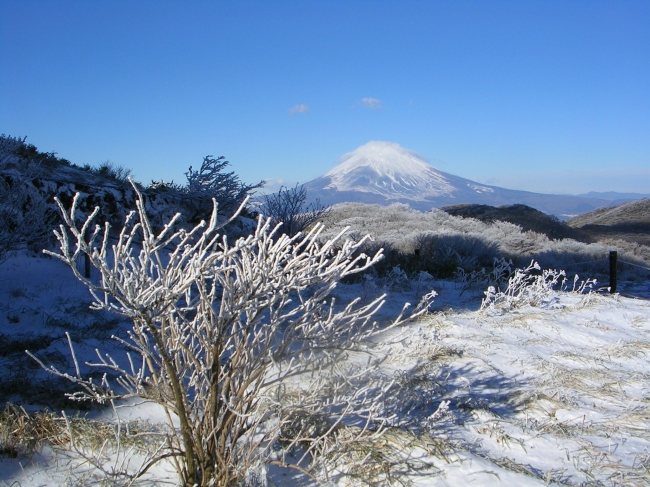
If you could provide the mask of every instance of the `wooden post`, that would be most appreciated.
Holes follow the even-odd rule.
[[[617,251],[610,251],[609,255],[610,271],[610,293],[612,294],[616,293],[617,287]]]

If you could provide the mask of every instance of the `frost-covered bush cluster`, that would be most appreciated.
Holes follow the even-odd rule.
[[[188,181],[187,186],[188,192],[204,195],[214,199],[223,206],[225,202],[237,202],[241,203],[246,197],[250,191],[261,186],[263,182],[253,185],[249,185],[242,183],[234,172],[222,172],[229,164],[223,155],[215,159],[211,156],[206,156],[203,161],[199,170],[193,170],[191,165],[186,175]]]
[[[209,155],[204,157],[200,168],[196,171],[191,165],[186,173],[187,181],[186,185],[162,181],[153,181],[143,192],[146,200],[159,197],[177,207],[177,211],[182,211],[183,218],[178,223],[189,224],[194,224],[209,217],[212,210],[213,201],[217,202],[221,214],[232,213],[249,197],[253,194],[254,190],[263,186],[264,181],[254,184],[244,184],[234,172],[224,172],[230,163],[222,156],[215,158]],[[246,232],[234,232],[238,236]]]
[[[72,166],[78,168],[65,158],[57,157],[56,152],[47,152],[39,151],[35,145],[26,142],[27,137],[20,138],[3,134],[0,137],[0,162],[11,162],[12,168],[25,167],[31,169],[38,168],[40,173],[47,169]]]
[[[524,266],[531,260],[538,262],[542,268],[566,269],[569,276],[575,273],[603,277],[608,271],[606,259],[610,250],[618,249],[620,258],[648,265],[650,260],[646,247],[618,242],[588,244],[569,239],[553,240],[542,234],[523,230],[519,226],[505,222],[484,223],[475,219],[452,216],[441,210],[436,209],[423,213],[401,204],[386,206],[351,203],[342,203],[332,207],[330,213],[322,220],[328,227],[327,235],[334,235],[343,228],[349,227],[352,234],[359,235],[369,233],[375,240],[367,243],[368,248],[385,248],[386,259],[376,269],[384,275],[397,265],[411,277],[423,270],[439,278],[453,278],[461,272],[467,280],[478,279],[481,273],[489,274],[494,258],[512,260],[514,266]],[[634,273],[631,268],[624,271]]]
[[[18,176],[12,176],[0,175],[0,263],[7,256],[9,251],[27,247],[32,250],[39,250],[45,246],[51,238],[50,234],[54,216],[41,194],[32,187],[22,178]]]
[[[362,276],[361,283],[362,294],[365,299],[369,299],[373,298],[379,294],[394,291],[401,293],[410,293],[418,299],[422,296],[430,292],[435,286],[434,284],[435,278],[430,274],[425,271],[421,271],[416,275],[410,276],[397,265],[380,277],[377,273],[367,272]]]
[[[512,260],[507,261],[504,257],[499,258],[495,257],[493,260],[493,269],[488,273],[485,268],[475,269],[468,272],[462,267],[458,268],[454,277],[455,281],[461,286],[461,294],[467,290],[473,288],[484,288],[487,286],[500,286],[506,283],[513,271],[513,264]]]
[[[166,446],[157,459],[173,458],[183,486],[237,486],[270,463],[301,469],[318,478],[328,478],[328,465],[336,465],[347,446],[358,441],[377,441],[390,419],[382,416],[383,397],[392,384],[379,378],[365,381],[385,357],[378,334],[407,320],[402,314],[382,329],[372,318],[383,302],[381,296],[362,306],[358,299],[338,309],[328,297],[343,277],[364,271],[381,259],[381,251],[371,257],[358,252],[364,241],[342,240],[341,233],[321,244],[322,226],[317,225],[308,233],[287,237],[261,218],[254,233],[233,243],[220,235],[215,202],[209,223],[202,222],[193,229],[174,231],[172,220],[158,233],[153,232],[145,211],[144,197],[138,192],[137,211],[130,214],[115,243],[111,245],[109,225],[92,227],[97,210],[80,223],[76,215],[77,195],[68,211],[58,202],[65,222],[56,233],[61,252],[48,252],[66,263],[94,295],[93,307],[132,319],[133,325],[126,339],[117,339],[129,352],[126,364],[98,351],[96,366],[118,376],[115,383],[105,374],[100,381],[82,377],[70,342],[76,372],[70,375],[51,366],[47,369],[74,382],[82,391],[70,395],[74,399],[113,403],[117,399],[137,397],[158,403],[166,410],[170,429]],[[99,282],[87,279],[77,266],[79,256],[85,254],[101,275]],[[432,295],[427,295],[409,318],[418,316],[427,310]],[[349,350],[365,358],[343,366]]]
[[[25,146],[26,137],[21,138],[19,137],[7,136],[3,133],[0,137],[0,165],[8,161],[13,157],[17,151]]]
[[[80,167],[50,153],[40,152],[35,146],[25,143],[25,138],[2,135],[0,139],[0,211],[3,224],[0,228],[0,253],[23,246],[28,242],[42,248],[43,242],[41,236],[51,237],[52,222],[43,220],[43,211],[58,221],[58,213],[53,198],[57,197],[67,205],[71,204],[74,195],[79,192],[78,211],[86,215],[92,212],[96,206],[101,207],[97,219],[100,223],[109,222],[114,227],[120,225],[127,213],[135,207],[137,197],[129,181],[131,171],[123,166],[107,161],[95,167],[87,164]],[[241,182],[236,174],[224,170],[229,163],[221,157],[216,159],[207,155],[198,170],[188,168],[186,185],[160,182],[145,188],[138,186],[143,194],[152,225],[159,230],[179,211],[182,216],[176,220],[176,227],[192,227],[200,220],[209,218],[212,210],[212,200],[216,199],[223,214],[234,211],[251,192],[262,184],[250,185]],[[224,231],[235,237],[250,233],[254,227],[254,220],[246,223],[241,219]],[[41,235],[36,235],[34,229],[39,229]]]
[[[81,168],[98,175],[104,176],[120,183],[127,183],[132,173],[131,169],[127,168],[122,165],[116,164],[110,161],[105,161],[95,167],[93,167],[87,164]]]

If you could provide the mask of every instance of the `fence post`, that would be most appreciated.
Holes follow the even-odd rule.
[[[612,294],[616,293],[617,287],[617,251],[610,251],[609,255],[610,271],[610,293]]]

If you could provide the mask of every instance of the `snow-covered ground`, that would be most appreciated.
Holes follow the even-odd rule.
[[[445,474],[416,484],[428,485],[463,485],[473,480],[472,484],[539,485],[554,483],[561,485],[650,485],[650,360],[650,305],[647,301],[606,296],[588,297],[564,294],[548,309],[526,307],[496,316],[482,316],[474,312],[452,312],[430,316],[424,323],[414,326],[420,335],[413,343],[425,341],[426,347],[406,346],[403,352],[394,354],[407,369],[412,364],[409,380],[416,382],[422,396],[449,401],[449,413],[429,431],[432,436],[445,438],[455,449],[446,462],[437,459],[436,464]]]
[[[506,312],[478,312],[482,292],[461,292],[454,283],[435,281],[429,285],[439,293],[432,313],[403,330],[405,339],[394,345],[381,372],[396,379],[396,394],[385,402],[387,409],[396,412],[395,428],[373,447],[382,458],[382,467],[417,486],[511,485],[519,487],[550,485],[637,486],[650,485],[650,300],[650,286],[646,283],[635,290],[638,298],[603,295],[556,294],[542,307],[525,306]],[[118,354],[109,335],[119,332],[126,324],[87,309],[91,297],[63,263],[53,259],[18,254],[0,266],[0,384],[3,402],[30,396],[23,391],[31,389],[36,397],[46,401],[48,391],[55,395],[59,382],[43,382],[46,376],[16,344],[32,349],[47,362],[72,368],[64,332],[68,331],[78,347],[80,363],[98,347]],[[45,446],[30,454],[0,455],[0,485],[25,487],[51,485],[88,485],[107,481],[84,458],[64,444]],[[126,427],[163,431],[164,415],[151,404],[124,404],[119,413]],[[142,451],[126,449],[119,455],[109,448],[100,454],[101,445],[87,457],[99,459],[108,470],[145,460]],[[138,481],[145,485],[175,485],[172,464],[160,462]],[[380,319],[397,313],[404,301],[415,302],[417,293],[429,290],[411,288],[391,292]],[[268,485],[314,485],[310,480],[293,472],[270,470]],[[341,285],[336,293],[344,299],[377,291],[367,285]],[[88,419],[110,421],[114,411],[90,410]],[[336,486],[354,484],[343,476],[333,481]],[[65,404],[52,396],[53,404]]]

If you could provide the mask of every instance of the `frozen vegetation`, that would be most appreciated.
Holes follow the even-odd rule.
[[[647,300],[606,295],[559,292],[540,285],[533,295],[515,302],[496,299],[481,308],[452,282],[432,280],[394,286],[377,317],[381,323],[400,313],[401,304],[430,288],[436,289],[445,308],[376,338],[384,343],[387,358],[364,380],[393,383],[382,403],[383,413],[389,420],[380,438],[360,438],[345,444],[331,457],[329,485],[468,485],[587,485],[630,486],[647,485],[650,456],[649,401],[650,306]],[[96,346],[121,361],[125,352],[109,336],[123,334],[130,324],[89,309],[89,294],[60,260],[17,254],[5,263],[0,298],[3,314],[3,388],[12,387],[14,401],[31,397],[25,388],[33,388],[34,401],[51,402],[56,414],[25,415],[21,410],[6,410],[2,418],[0,478],[5,485],[125,485],[137,470],[158,454],[170,431],[164,411],[149,400],[116,401],[116,412],[122,417],[118,424],[114,410],[93,408],[79,417],[55,392],[70,388],[64,382],[53,381],[22,353],[28,347],[43,360],[75,375],[65,332],[71,334],[82,375],[89,373],[86,360],[96,361]],[[249,479],[253,485],[319,485],[303,473],[268,464]],[[178,485],[173,461],[165,458],[133,482],[137,485]],[[341,302],[348,302],[357,294],[370,301],[369,294],[388,284],[378,278],[357,284],[339,284],[331,293]],[[359,367],[359,355],[350,352],[339,364]],[[337,435],[355,434],[354,424],[339,428]],[[67,409],[68,425],[58,411]],[[299,457],[302,447],[298,445],[293,454]],[[38,410],[26,404],[26,411]]]
[[[442,486],[650,486],[650,296],[647,246],[622,242],[586,244],[570,240],[555,241],[512,224],[458,218],[436,210],[424,214],[399,204],[384,207],[358,204],[335,205],[304,233],[290,237],[262,217],[237,227],[240,237],[223,238],[229,223],[208,212],[204,223],[169,222],[169,208],[153,205],[144,192],[133,185],[134,212],[117,226],[112,215],[75,208],[86,201],[83,195],[62,203],[56,245],[47,243],[48,253],[35,252],[24,240],[5,250],[0,270],[0,399],[6,408],[0,414],[0,485],[26,487],[48,485],[382,486],[387,485]],[[608,294],[605,257],[614,247],[629,265],[620,269],[619,294]]]

